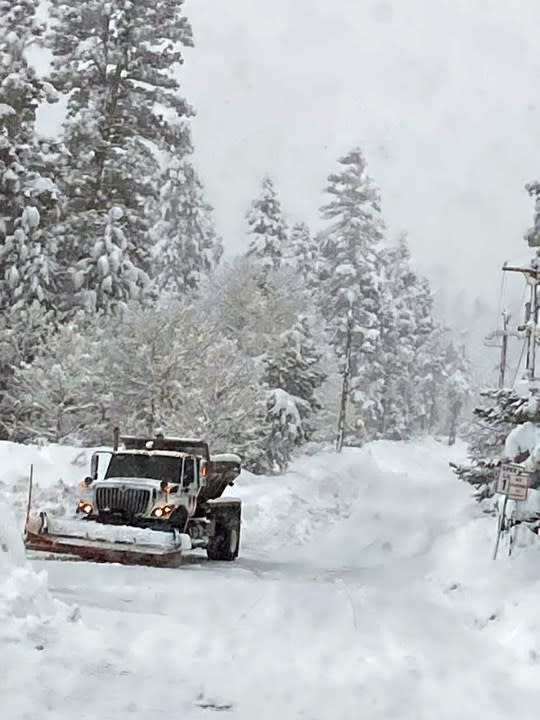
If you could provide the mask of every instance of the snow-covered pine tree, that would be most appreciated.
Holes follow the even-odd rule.
[[[476,498],[480,501],[494,494],[494,483],[504,454],[505,442],[512,429],[518,425],[527,421],[540,422],[540,408],[531,407],[528,399],[519,395],[510,388],[487,390],[480,393],[484,403],[473,410],[473,425],[471,429],[468,450],[469,464],[452,466],[458,477],[474,486]],[[515,462],[521,462],[524,458],[514,457]]]
[[[445,364],[447,377],[446,386],[446,430],[448,434],[448,441],[450,445],[454,444],[457,436],[460,419],[472,394],[472,383],[469,363],[466,354],[465,346],[458,347],[451,341],[446,348]]]
[[[183,0],[54,0],[50,1],[51,20],[50,44],[54,54],[52,80],[59,89],[68,95],[68,114],[63,131],[71,160],[64,177],[63,189],[66,197],[63,209],[63,221],[58,230],[64,256],[63,260],[75,278],[76,300],[91,308],[109,311],[127,299],[139,296],[147,283],[151,265],[151,242],[149,230],[155,220],[155,209],[158,205],[160,176],[159,153],[168,153],[180,159],[190,148],[190,137],[185,121],[192,111],[180,94],[176,70],[183,60],[183,47],[192,45],[191,27],[182,13]],[[122,208],[122,217],[115,218],[116,229],[122,233],[123,241],[110,244],[110,212],[113,207]],[[108,262],[108,275],[102,272]],[[111,250],[116,261],[111,263]]]
[[[39,79],[27,61],[26,52],[40,32],[35,15],[39,0],[0,0],[0,316],[2,320],[2,335],[0,389],[0,403],[9,383],[14,369],[20,362],[30,360],[51,329],[58,287],[55,270],[56,239],[49,226],[55,217],[57,202],[57,189],[46,161],[47,153],[35,137],[35,118],[38,105],[57,100],[57,95],[49,84]]]
[[[202,184],[190,160],[179,160],[173,158],[165,171],[160,196],[160,220],[152,233],[155,239],[154,254],[154,277],[158,290],[178,299],[197,289],[203,276],[209,274],[216,266],[222,255],[222,242],[217,236],[211,215],[212,209],[204,199]]]
[[[53,236],[46,231],[48,215],[55,213],[57,189],[50,177],[42,150],[35,136],[35,114],[39,104],[57,99],[57,95],[49,84],[38,78],[26,59],[26,51],[40,31],[35,15],[39,0],[0,0],[0,311],[11,316],[10,324],[27,321],[29,314],[40,314],[42,310],[54,306],[54,266],[55,244]]]
[[[266,413],[267,431],[264,440],[264,452],[265,464],[268,472],[278,474],[282,473],[286,470],[295,448],[303,441],[302,428],[302,422],[299,410],[299,402],[281,388],[268,390],[266,404]]]
[[[264,368],[262,382],[272,391],[278,390],[287,394],[290,403],[295,405],[294,422],[296,427],[299,416],[301,425],[295,429],[295,445],[310,439],[313,433],[313,416],[322,409],[317,394],[326,377],[320,368],[321,354],[315,346],[308,318],[302,315],[293,327],[280,336],[274,348],[267,353],[263,361]],[[278,403],[274,401],[270,404],[274,407]],[[280,418],[279,424],[285,430]],[[272,414],[272,420],[276,419]]]
[[[353,315],[351,404],[353,413],[349,420],[348,443],[361,443],[382,433],[382,394],[384,382],[384,371],[381,341],[383,306],[382,281],[384,257],[381,251],[384,224],[381,217],[379,192],[367,172],[366,162],[360,149],[353,149],[339,160],[339,170],[329,176],[326,191],[330,198],[321,210],[323,218],[329,222],[322,234],[321,304],[338,357],[343,361],[349,308]]]
[[[263,179],[261,194],[252,204],[247,214],[249,229],[250,242],[247,255],[252,258],[264,274],[278,270],[281,266],[287,250],[287,228],[284,220],[280,203],[273,182],[268,176]]]
[[[286,256],[288,261],[294,269],[296,274],[302,278],[305,288],[312,293],[317,289],[320,258],[320,244],[317,237],[313,235],[306,223],[296,223],[291,229]]]
[[[406,237],[402,235],[397,244],[385,249],[384,302],[382,337],[382,349],[385,375],[382,405],[383,409],[383,436],[402,440],[418,433],[434,432],[443,429],[441,422],[445,423],[444,430],[448,430],[452,416],[457,417],[458,406],[465,401],[466,363],[454,349],[449,339],[434,317],[433,298],[428,281],[416,274],[412,268],[409,248]]]
[[[32,147],[34,136],[35,111],[42,98],[42,89],[34,73],[26,61],[25,50],[37,29],[35,19],[37,0],[26,0],[14,4],[9,0],[0,0],[0,238],[3,242],[6,236],[11,235],[15,229],[14,225],[25,206],[24,188],[29,173],[28,160],[28,151]]]
[[[91,290],[87,291],[87,299],[91,298],[91,309],[100,309],[104,307],[103,303],[108,304],[109,309],[114,310],[119,303],[125,304],[132,298],[137,297],[140,272],[133,262],[128,252],[128,242],[124,228],[124,211],[122,207],[114,204],[104,216],[103,237],[97,240],[94,246],[93,257],[84,264],[79,262],[77,271],[73,276],[73,282],[76,290],[80,290],[84,285],[86,275],[85,271],[90,263],[95,262],[95,272],[98,291]]]
[[[446,403],[446,384],[448,377],[445,352],[448,341],[447,332],[434,318],[433,297],[429,283],[426,278],[419,278],[415,290],[415,355],[413,363],[413,381],[414,392],[411,399],[411,428],[413,432],[423,434],[436,432],[441,429],[440,424],[443,408]]]
[[[416,324],[418,279],[412,270],[410,264],[410,253],[406,237],[402,236],[395,245],[385,249],[384,300],[384,309],[382,317],[382,343],[384,378],[381,403],[383,415],[382,420],[382,436],[393,439],[405,439],[410,437],[412,432],[412,406],[415,393],[415,366],[416,346],[419,341]]]

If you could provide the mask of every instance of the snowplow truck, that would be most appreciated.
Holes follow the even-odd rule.
[[[154,438],[123,436],[120,450],[117,436],[112,451],[97,451],[92,455],[90,473],[82,482],[79,501],[72,519],[49,517],[45,511],[32,516],[32,478],[30,484],[24,544],[30,550],[73,555],[86,560],[172,567],[179,565],[185,552],[195,548],[205,549],[210,560],[232,561],[238,556],[240,539],[241,505],[239,500],[222,496],[226,488],[233,484],[241,469],[241,458],[235,454],[210,455],[207,442],[199,440],[158,436]]]

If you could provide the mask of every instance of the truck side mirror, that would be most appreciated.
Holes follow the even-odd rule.
[[[97,453],[93,453],[91,460],[90,471],[90,476],[92,480],[96,480],[98,475],[98,473],[99,457]]]

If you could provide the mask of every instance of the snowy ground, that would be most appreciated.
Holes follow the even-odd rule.
[[[430,440],[407,444],[382,442],[338,456],[328,451],[297,461],[285,477],[266,479],[243,475],[234,493],[243,497],[245,526],[241,556],[235,564],[207,562],[203,555],[192,555],[181,569],[169,570],[36,560],[24,565],[15,528],[2,525],[0,539],[10,552],[0,553],[0,696],[5,719],[113,720],[192,720],[211,717],[217,712],[234,719],[334,720],[421,719],[536,717],[540,691],[537,680],[540,660],[540,556],[535,545],[520,549],[514,557],[491,562],[496,520],[482,514],[469,493],[448,471],[448,461],[463,452]],[[0,443],[0,497],[14,506],[20,522],[27,465],[34,461],[40,501],[58,511],[57,491],[66,501],[85,472],[85,456],[66,448],[33,449]]]

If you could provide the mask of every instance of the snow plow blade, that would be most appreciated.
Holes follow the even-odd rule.
[[[81,521],[54,521],[51,527],[45,513],[41,513],[39,518],[29,519],[25,534],[25,547],[29,550],[54,554],[72,555],[79,559],[102,563],[117,563],[127,565],[142,565],[158,567],[178,567],[181,563],[183,553],[191,544],[188,536],[121,526],[114,527],[100,526],[96,523]]]

